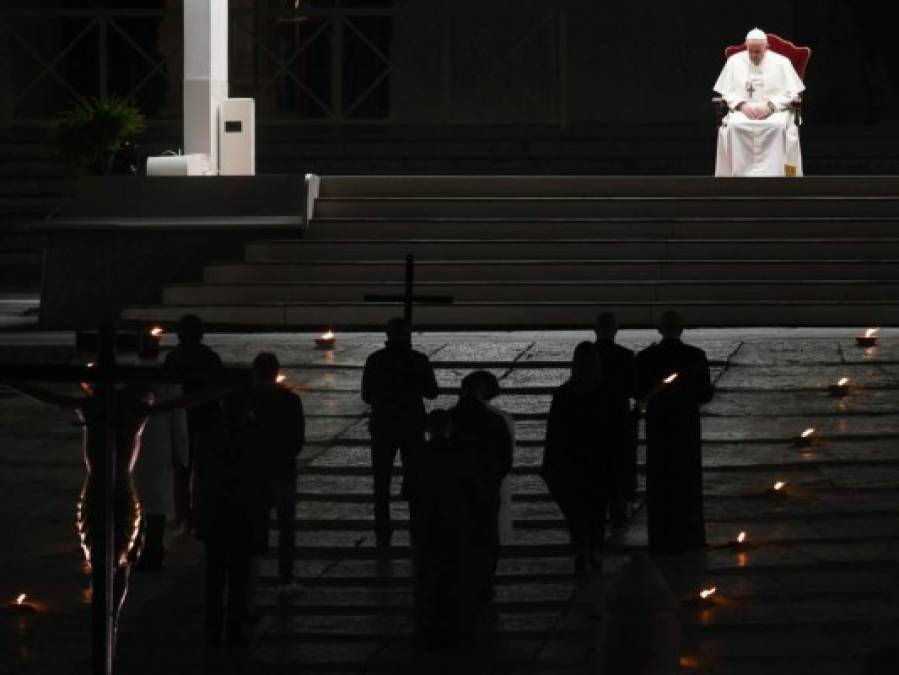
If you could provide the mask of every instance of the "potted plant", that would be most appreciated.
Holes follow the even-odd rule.
[[[146,129],[146,122],[142,113],[130,102],[120,97],[110,96],[81,101],[53,124],[52,136],[62,163],[76,175],[90,174],[107,175],[114,172],[118,160],[135,148],[130,140]],[[124,173],[136,172],[135,161],[125,162]]]

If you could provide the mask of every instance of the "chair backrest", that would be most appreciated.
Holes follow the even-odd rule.
[[[811,48],[798,46],[791,42],[782,38],[774,33],[767,33],[769,49],[790,59],[799,77],[804,80],[806,68],[811,55]],[[729,46],[725,50],[725,57],[726,59],[733,55],[746,49],[745,44]]]

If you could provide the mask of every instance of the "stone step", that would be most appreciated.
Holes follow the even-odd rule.
[[[840,177],[809,176],[800,181],[773,177],[760,182],[752,178],[744,179],[712,180],[704,176],[657,177],[645,176],[498,175],[482,176],[395,176],[386,175],[344,176],[324,175],[322,181],[320,195],[326,198],[365,197],[552,197],[560,198],[589,197],[683,197],[691,196],[716,197],[736,196],[754,198],[805,196],[881,196],[894,197],[899,194],[899,179],[894,176]]]
[[[603,303],[603,307],[615,311],[621,323],[637,326],[654,326],[666,311],[676,310],[689,317],[701,317],[702,326],[798,326],[899,325],[899,303],[885,302],[785,302],[681,301],[677,302],[639,303],[615,302]],[[318,330],[324,327],[370,329],[382,328],[389,319],[403,312],[401,303],[379,304],[346,303],[342,304],[284,303],[280,304],[222,305],[179,305],[132,307],[122,311],[124,321],[174,324],[185,314],[198,314],[210,328],[245,328],[283,330]],[[415,322],[418,327],[432,329],[464,329],[491,326],[497,329],[512,329],[523,326],[531,328],[574,328],[589,324],[595,315],[597,302],[572,303],[541,302],[537,303],[459,303],[449,306],[421,306],[416,309]]]
[[[893,217],[877,218],[850,217],[809,219],[766,216],[762,218],[616,218],[453,218],[433,216],[425,218],[394,219],[369,217],[352,219],[332,218],[314,218],[309,223],[303,239],[367,239],[378,237],[389,239],[415,238],[419,239],[488,238],[568,239],[598,237],[627,239],[632,238],[706,239],[743,238],[860,237],[893,237],[897,231],[899,220]]]
[[[474,261],[458,260],[425,260],[416,265],[416,282],[461,281],[521,281],[529,279],[555,281],[719,281],[834,281],[847,280],[864,281],[897,280],[899,260],[878,257],[871,259],[820,261],[781,258],[749,261],[738,259],[723,260],[673,261],[640,258],[632,260],[594,260],[579,258],[561,261],[495,259]],[[374,283],[402,281],[405,264],[401,261],[360,260],[354,261],[305,261],[302,265],[278,264],[223,263],[207,265],[204,271],[204,282],[213,284],[296,283],[315,281],[356,281]]]
[[[427,218],[438,214],[445,217],[509,217],[640,217],[647,218],[670,217],[765,217],[771,213],[788,213],[794,217],[894,217],[899,197],[894,193],[888,196],[825,196],[645,197],[485,197],[481,198],[413,197],[358,197],[320,198],[316,200],[314,218],[410,217]]]
[[[404,255],[414,254],[417,261],[434,260],[537,260],[547,263],[557,260],[583,259],[617,261],[646,258],[667,261],[714,261],[736,259],[743,261],[804,258],[810,261],[861,259],[873,260],[899,258],[899,238],[864,239],[860,238],[826,239],[801,238],[763,239],[711,239],[686,241],[666,239],[552,239],[462,240],[458,239],[432,240],[378,238],[365,240],[327,240],[323,239],[266,241],[249,243],[245,249],[245,261],[251,264],[268,263],[301,263],[315,261],[340,261],[369,260],[402,261]]]
[[[899,281],[794,281],[766,282],[762,281],[735,283],[725,280],[717,282],[659,281],[629,282],[625,281],[531,282],[504,281],[500,282],[459,281],[442,283],[428,282],[416,284],[416,293],[423,295],[448,296],[461,303],[482,300],[521,302],[538,295],[545,300],[596,302],[600,297],[604,301],[676,302],[681,301],[698,301],[713,297],[722,300],[744,301],[753,300],[790,301],[826,300],[841,296],[845,301],[890,300],[899,297]],[[382,283],[314,281],[300,284],[248,284],[244,285],[206,284],[168,286],[163,291],[163,304],[180,305],[213,305],[270,304],[282,302],[357,302],[368,295],[403,295],[403,283]]]

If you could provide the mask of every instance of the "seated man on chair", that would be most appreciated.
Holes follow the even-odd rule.
[[[729,110],[719,130],[716,170],[716,176],[802,176],[802,164],[798,131],[791,105],[805,87],[789,58],[769,50],[767,34],[755,28],[746,36],[746,49],[729,57],[713,89],[722,96]]]

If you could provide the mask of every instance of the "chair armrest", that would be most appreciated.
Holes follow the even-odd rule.
[[[715,111],[717,126],[721,126],[723,122],[723,118],[728,114],[729,109],[723,97],[713,97],[711,100]]]

